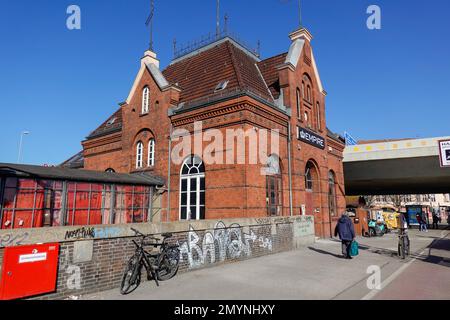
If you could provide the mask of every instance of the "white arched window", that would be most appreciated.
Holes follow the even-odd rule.
[[[180,178],[180,220],[201,220],[205,219],[205,166],[201,158],[191,155],[184,162],[181,169]]]
[[[301,118],[301,110],[300,101],[301,97],[300,97],[301,95],[300,90],[301,89],[297,88],[296,93],[296,101],[297,115],[300,120]]]
[[[317,127],[320,131],[321,129],[321,114],[320,105],[321,104],[317,103],[316,107],[317,111],[316,109],[317,119]]]
[[[143,89],[142,100],[142,114],[148,113],[149,111],[149,107],[150,91],[148,87],[146,87]]]
[[[155,165],[155,141],[154,139],[150,139],[149,141],[148,148],[148,166],[151,167]]]
[[[136,168],[142,168],[143,166],[143,152],[144,146],[142,142],[140,140],[137,144],[136,149]]]
[[[269,216],[278,216],[282,215],[282,178],[280,164],[280,158],[274,154],[269,157],[267,162],[266,189],[266,197],[267,211]]]
[[[333,171],[329,171],[329,194],[328,192],[329,200],[329,207],[330,215],[332,216],[336,216],[337,214],[337,206],[336,187],[336,180],[335,175]]]

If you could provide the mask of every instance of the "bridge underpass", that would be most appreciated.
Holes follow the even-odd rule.
[[[406,140],[364,144],[346,147],[344,154],[344,170],[346,195],[377,195],[450,193],[450,168],[442,168],[440,164],[438,140],[450,140],[449,136],[439,138]]]

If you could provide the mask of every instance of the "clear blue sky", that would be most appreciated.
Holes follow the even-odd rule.
[[[13,162],[17,160],[20,132],[24,130],[32,131],[24,140],[23,162],[37,164],[58,164],[80,150],[82,140],[117,109],[119,103],[125,100],[139,67],[139,60],[148,44],[148,31],[144,24],[149,12],[149,0],[57,0],[24,1],[20,0],[0,0],[0,131],[0,162]],[[340,134],[347,130],[357,139],[450,136],[450,0],[417,1],[403,0],[303,0],[303,20],[314,36],[313,45],[321,77],[328,94],[326,107],[328,126]],[[297,0],[222,0],[222,15],[228,12],[230,28],[248,42],[254,44],[261,40],[263,58],[289,50],[288,33],[297,27]],[[215,0],[155,0],[155,49],[164,68],[172,58],[172,41],[176,36],[178,43],[185,43],[215,30]],[[366,8],[373,3],[382,8],[382,31],[369,31],[366,26]],[[78,4],[82,11],[82,31],[69,31],[66,27],[66,9],[71,4]]]

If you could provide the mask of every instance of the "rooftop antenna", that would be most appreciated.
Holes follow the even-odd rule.
[[[174,58],[176,55],[176,49],[177,41],[175,37],[173,40],[173,50]]]
[[[299,28],[301,29],[303,27],[302,24],[302,15],[301,0],[298,0],[299,17]]]
[[[229,20],[228,14],[225,14],[224,19],[224,25],[225,23],[224,27],[224,31],[226,35],[228,32],[228,18]]]
[[[218,39],[220,35],[220,0],[217,0],[216,5],[216,38]]]
[[[257,56],[260,57],[261,55],[261,42],[262,41],[258,40],[257,47]]]
[[[147,27],[150,26],[150,37],[149,50],[152,51],[153,51],[153,25],[154,7],[154,0],[151,0],[150,3],[151,9],[149,17],[147,19],[146,23],[145,23]]]

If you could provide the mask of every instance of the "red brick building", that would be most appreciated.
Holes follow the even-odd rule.
[[[141,67],[127,99],[113,115],[82,142],[85,169],[105,171],[110,170],[120,173],[149,173],[163,178],[167,182],[162,199],[162,221],[175,221],[189,219],[217,219],[237,217],[253,217],[301,215],[315,215],[316,236],[329,237],[340,212],[346,209],[342,157],[344,140],[327,129],[325,101],[326,93],[321,82],[311,46],[312,35],[305,29],[300,29],[290,34],[291,44],[289,51],[263,60],[231,37],[226,36],[195,50],[178,57],[164,70],[160,70],[158,60],[153,52],[147,51],[141,61]],[[264,129],[279,129],[279,150],[269,158],[269,163],[250,164],[248,151],[251,143],[246,139],[245,164],[207,164],[193,147],[191,155],[182,163],[175,162],[171,155],[181,140],[177,138],[168,139],[178,129],[187,129],[194,140],[194,122],[202,122],[202,133],[214,128],[225,135],[231,129],[247,133]],[[261,169],[270,165],[274,170],[271,175],[261,175]],[[213,150],[216,156],[230,151],[224,147]],[[207,148],[210,142],[205,141],[202,147]]]

